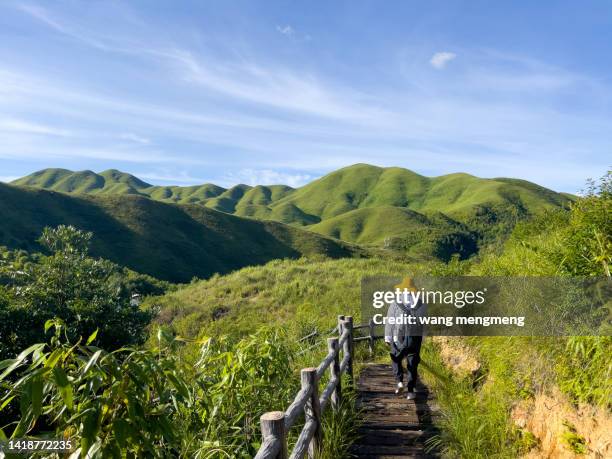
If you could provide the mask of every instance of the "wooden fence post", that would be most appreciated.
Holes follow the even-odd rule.
[[[305,421],[307,424],[311,419],[315,424],[315,429],[314,434],[309,444],[308,453],[309,458],[314,458],[318,453],[322,445],[322,437],[323,435],[321,421],[321,413],[318,390],[318,383],[316,373],[316,368],[306,368],[301,370],[301,382],[302,388],[307,387],[311,387],[312,389],[311,395],[304,407]]]
[[[349,383],[352,387],[353,383],[353,363],[354,353],[353,330],[353,316],[346,316],[343,325],[343,330],[349,330],[348,336],[349,335],[344,345],[344,356],[348,355],[348,361],[346,369],[347,374],[349,378]]]
[[[288,459],[288,453],[285,426],[285,413],[280,411],[275,411],[273,412],[267,412],[261,416],[260,421],[262,436],[262,445],[269,439],[272,439],[276,442],[280,443],[280,449],[278,453],[273,459]],[[264,457],[269,457],[264,453]]]
[[[343,324],[345,317],[344,315],[338,315],[338,326],[337,324],[338,332],[338,336],[341,337],[343,332]]]
[[[330,366],[330,375],[331,379],[337,378],[337,383],[331,395],[331,403],[333,411],[337,411],[340,405],[342,396],[342,385],[340,369],[340,358],[339,354],[340,352],[338,344],[338,338],[328,338],[328,352],[334,352],[335,354],[334,360]]]
[[[370,318],[369,325],[369,351],[370,355],[372,355],[374,351],[374,341],[375,343],[374,336],[374,326],[375,326],[373,318]]]

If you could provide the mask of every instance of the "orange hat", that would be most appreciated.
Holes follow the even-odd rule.
[[[418,291],[417,290],[417,288],[414,283],[412,278],[408,276],[404,277],[401,283],[396,285],[395,284],[395,289],[399,289],[403,291],[406,290],[414,292]]]

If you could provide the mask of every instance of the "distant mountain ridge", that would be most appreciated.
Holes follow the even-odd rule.
[[[451,215],[459,215],[468,212],[476,206],[486,204],[519,204],[532,211],[561,206],[570,200],[568,196],[524,180],[504,178],[485,179],[462,173],[458,173],[434,177],[425,177],[407,169],[396,167],[385,168],[363,164],[358,164],[338,170],[296,189],[285,185],[264,185],[252,186],[240,184],[227,189],[210,183],[191,186],[155,186],[145,182],[130,174],[112,169],[97,174],[91,171],[74,172],[64,169],[45,169],[16,180],[11,184],[29,186],[68,193],[113,194],[135,194],[161,201],[185,204],[202,204],[207,207],[236,215],[275,220],[290,224],[309,225],[360,208],[384,206],[404,207],[419,212],[441,212]]]
[[[227,189],[210,183],[196,186],[154,186],[126,173],[111,169],[97,174],[91,171],[74,172],[63,169],[46,169],[14,181],[13,185],[34,187],[71,194],[108,195],[136,195],[168,203],[197,205],[242,217],[274,221],[308,229],[323,235],[359,244],[398,249],[415,253],[440,254],[444,260],[454,251],[465,257],[476,251],[476,240],[492,240],[509,231],[518,220],[548,210],[566,207],[572,198],[525,180],[506,178],[482,179],[462,172],[436,177],[427,177],[399,167],[380,167],[364,164],[355,164],[330,173],[299,188],[282,185],[264,185],[252,186],[240,184]]]

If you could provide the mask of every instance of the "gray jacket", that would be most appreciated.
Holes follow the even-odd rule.
[[[427,313],[427,306],[420,300],[414,308],[411,307],[413,299],[410,295],[406,304],[394,302],[390,305],[387,314],[387,323],[385,323],[385,342],[389,343],[393,343],[396,348],[400,350],[408,344],[408,338],[411,336],[423,336],[424,332],[423,325],[418,323],[418,317],[424,317]],[[403,318],[404,315],[411,316],[416,316],[417,324],[412,325],[407,323],[393,324],[388,323],[389,317],[399,318]]]

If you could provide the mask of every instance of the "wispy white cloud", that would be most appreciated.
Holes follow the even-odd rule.
[[[6,132],[32,134],[50,136],[67,137],[73,135],[70,131],[54,127],[17,119],[11,118],[0,118],[0,132]]]
[[[284,172],[270,169],[253,169],[245,168],[233,173],[227,174],[223,179],[223,183],[233,184],[242,183],[253,186],[256,185],[272,185],[281,184],[288,185],[292,187],[298,187],[313,179],[312,175],[301,173]]]
[[[21,178],[17,176],[0,176],[0,182],[7,183],[9,183],[19,178]]]
[[[219,62],[207,57],[179,47],[152,47],[143,45],[147,40],[132,40],[128,43],[118,42],[117,38],[80,30],[56,18],[44,8],[24,5],[21,9],[59,33],[66,35],[82,43],[104,51],[135,55],[141,57],[147,55],[164,60],[181,80],[193,83],[224,95],[232,97],[244,102],[267,105],[285,110],[302,112],[314,115],[340,119],[369,121],[380,120],[384,113],[383,108],[374,106],[367,94],[350,90],[343,85],[320,82],[317,77],[270,64],[261,65],[247,59],[231,62]],[[289,25],[276,27],[279,32],[292,37],[296,31]],[[310,35],[304,35],[303,39],[307,41],[311,39]]]
[[[187,171],[181,171],[176,173],[166,170],[165,171],[155,172],[148,171],[146,172],[137,172],[133,174],[141,179],[150,181],[156,183],[163,182],[163,184],[174,185],[195,185],[204,184],[207,180],[191,176]]]
[[[455,53],[449,52],[437,52],[430,58],[430,63],[433,67],[437,69],[441,69],[445,68],[448,63],[453,60],[457,57]]]
[[[21,5],[20,9],[59,33],[66,35],[82,43],[105,51],[138,55],[148,55],[163,59],[178,69],[182,79],[205,86],[209,89],[237,98],[257,103],[261,103],[287,109],[304,111],[326,116],[350,115],[356,113],[352,108],[346,109],[333,99],[333,92],[326,93],[311,77],[300,77],[282,69],[274,69],[268,70],[249,62],[239,62],[228,65],[205,60],[186,49],[176,48],[153,48],[133,44],[118,44],[114,37],[95,36],[90,32],[80,32],[56,18],[44,8],[30,5]],[[290,25],[277,26],[277,30],[284,35],[291,36],[296,32]]]
[[[280,33],[284,35],[291,36],[295,33],[294,29],[289,25],[285,25],[283,26],[277,25],[276,28],[276,30]]]
[[[320,81],[316,76],[294,72],[288,69],[271,65],[264,66],[249,60],[226,63],[220,63],[204,59],[188,50],[179,48],[147,50],[150,54],[158,56],[171,63],[182,79],[205,88],[246,102],[266,105],[289,111],[295,111],[318,116],[356,122],[370,122],[383,119],[388,113],[381,107],[376,105],[375,100],[369,95],[349,88]]]
[[[94,37],[88,32],[79,30],[78,28],[67,25],[60,20],[56,18],[46,9],[37,5],[27,4],[19,4],[17,7],[23,12],[35,19],[45,24],[57,32],[67,36],[88,45],[101,50],[110,50],[111,48],[101,40]]]
[[[151,139],[132,133],[124,133],[120,135],[120,138],[126,140],[140,144],[147,145],[151,143]]]

